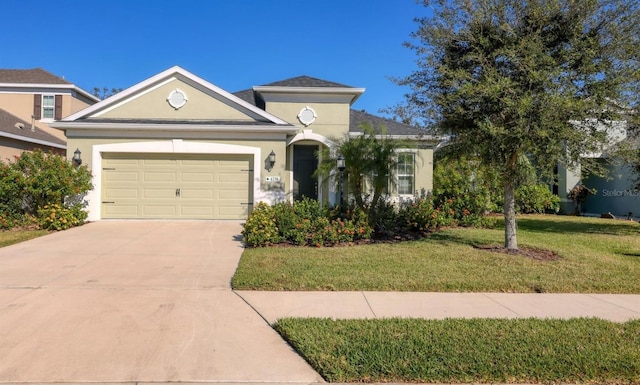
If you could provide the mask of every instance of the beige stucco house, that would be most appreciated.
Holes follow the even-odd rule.
[[[96,103],[99,99],[64,79],[39,68],[34,69],[0,69],[0,160],[11,159],[26,150],[40,149],[64,154],[66,150],[66,139],[62,131],[49,127],[48,124]]]
[[[89,219],[121,218],[244,219],[258,201],[274,202],[298,199],[304,196],[332,204],[338,200],[334,184],[313,176],[318,163],[315,152],[323,146],[332,147],[338,139],[362,134],[360,123],[369,122],[375,126],[385,125],[391,137],[411,139],[414,145],[404,151],[399,187],[392,194],[397,197],[411,195],[432,189],[432,155],[436,141],[415,128],[352,109],[352,105],[365,90],[304,76],[252,88],[232,94],[177,66],[149,78],[115,95],[56,122],[51,125],[64,131],[68,140],[67,156],[71,158],[76,149],[80,150],[83,163],[92,170],[94,187],[88,197]]]

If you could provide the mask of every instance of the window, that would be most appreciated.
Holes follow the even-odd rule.
[[[63,95],[50,95],[34,94],[34,102],[33,117],[38,120],[42,119],[50,121],[54,120],[60,120],[62,117],[62,107]]]
[[[398,153],[398,164],[397,175],[398,181],[397,186],[399,195],[414,195],[414,153],[404,152]]]
[[[55,109],[55,96],[53,95],[43,95],[42,98],[42,119],[54,119]]]

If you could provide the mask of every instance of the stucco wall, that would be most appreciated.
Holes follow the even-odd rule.
[[[138,95],[124,104],[106,112],[99,114],[98,118],[142,119],[185,120],[221,120],[244,121],[253,121],[255,120],[235,108],[177,79],[173,79],[167,83]],[[168,103],[167,96],[177,88],[184,92],[188,99],[185,105],[177,110]]]
[[[345,103],[303,103],[281,102],[267,102],[265,108],[266,111],[302,129],[311,130],[315,133],[330,139],[343,139],[348,132],[349,128],[349,104]],[[316,112],[317,116],[316,120],[309,126],[305,126],[298,120],[297,116],[301,110],[307,106],[311,108]]]

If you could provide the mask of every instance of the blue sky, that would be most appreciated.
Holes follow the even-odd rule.
[[[174,65],[178,65],[220,87],[232,92],[300,75],[307,75],[356,87],[366,87],[366,93],[354,104],[355,108],[378,114],[378,110],[401,102],[406,90],[392,83],[388,78],[407,75],[416,68],[414,52],[402,46],[418,25],[412,19],[426,15],[428,9],[412,0],[145,0],[78,1],[2,0],[1,10],[5,16],[0,27],[0,68],[43,68],[89,91],[94,87],[127,88]]]

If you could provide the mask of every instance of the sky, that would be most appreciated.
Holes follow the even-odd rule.
[[[42,68],[90,92],[96,87],[127,88],[175,65],[179,66],[229,92],[234,92],[277,81],[303,75],[367,89],[352,107],[383,116],[379,110],[402,102],[407,89],[394,84],[389,78],[406,76],[416,69],[415,53],[402,45],[418,27],[413,18],[427,16],[428,9],[414,0],[95,0],[58,0],[54,2],[37,0],[3,0],[0,10],[5,16],[0,26],[0,68],[13,69]]]

